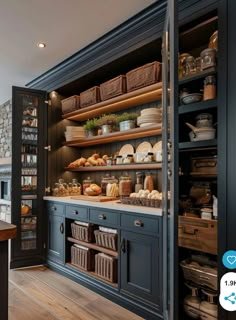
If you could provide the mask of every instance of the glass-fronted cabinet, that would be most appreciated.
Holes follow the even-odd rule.
[[[43,227],[42,200],[44,189],[46,157],[44,149],[47,137],[47,123],[46,118],[47,108],[47,104],[45,104],[46,96],[45,92],[36,90],[32,90],[15,87],[13,87],[13,105],[12,110],[13,114],[12,121],[12,139],[13,143],[12,154],[12,191],[11,195],[12,207],[12,223],[17,224],[17,238],[12,241],[11,260],[11,267],[14,268],[41,263],[43,260],[44,237],[45,231]]]

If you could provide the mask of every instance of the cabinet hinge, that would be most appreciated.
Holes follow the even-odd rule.
[[[46,187],[45,189],[45,193],[50,193],[51,192],[51,188],[50,187]]]
[[[48,151],[51,151],[51,145],[47,145],[49,146],[45,146],[44,149]]]
[[[46,243],[44,241],[43,246],[43,248],[46,249]]]

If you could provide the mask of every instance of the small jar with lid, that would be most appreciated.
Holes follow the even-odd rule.
[[[87,178],[83,180],[82,188],[83,190],[83,194],[86,195],[85,189],[90,186],[93,182],[93,180],[89,177],[87,177]]]
[[[58,182],[57,187],[58,185],[58,196],[68,196],[69,194],[68,186],[67,183],[64,182],[64,179],[59,179]]]
[[[187,58],[186,56],[185,65],[186,63],[185,69],[186,67],[186,71],[185,75],[190,75],[195,73],[196,71],[196,67],[195,58],[192,56],[188,56]]]
[[[106,161],[107,166],[112,166],[112,157],[108,157]]]
[[[124,158],[123,163],[126,164],[131,164],[134,160],[133,159],[133,155],[131,154],[127,154],[126,158]]]
[[[217,98],[216,97],[216,81],[215,76],[211,75],[209,76],[207,76],[204,81],[204,87],[203,100],[208,100]]]
[[[153,160],[153,154],[154,156],[153,152],[148,152],[144,159],[144,162],[152,162]]]
[[[204,70],[208,68],[215,67],[216,65],[216,50],[212,48],[208,48],[204,50],[203,50],[200,55],[201,59],[201,69]]]
[[[117,155],[116,158],[116,165],[119,165],[123,163],[123,159],[122,155]]]
[[[130,176],[121,176],[119,179],[119,195],[122,197],[126,197],[130,195],[131,192],[132,194],[132,181]]]
[[[113,176],[112,176],[106,187],[106,196],[111,197],[118,197],[119,195],[119,191],[118,180]]]
[[[106,174],[103,178],[102,176],[101,185],[101,193],[102,195],[106,195],[106,190],[108,183],[112,181],[114,177],[112,177],[108,174]]]

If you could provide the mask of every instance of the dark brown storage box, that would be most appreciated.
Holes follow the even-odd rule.
[[[208,175],[206,174],[213,175],[217,175],[217,157],[196,157],[192,158],[192,173],[195,174],[203,174]]]
[[[100,90],[98,86],[95,86],[85,91],[80,93],[80,104],[81,108],[87,107],[96,103],[100,102]]]
[[[71,262],[72,264],[81,268],[87,271],[94,271],[95,267],[95,251],[88,248],[89,249],[85,249],[81,247],[72,246],[71,249]]]
[[[99,231],[101,230],[95,230],[94,232],[95,236],[96,244],[103,247],[117,251],[117,234],[110,233]]]
[[[71,225],[72,237],[78,240],[84,241],[87,242],[94,242],[94,225],[90,224],[87,226],[79,225],[75,223],[71,223]]]
[[[62,105],[62,112],[63,114],[71,112],[76,110],[80,108],[80,96],[76,95],[75,95],[68,98],[64,99],[61,101]]]
[[[127,82],[127,90],[128,92],[147,86],[155,83],[160,81],[161,77],[161,63],[156,61],[154,61],[154,62],[146,64],[138,68],[134,69],[130,71],[126,74]]]
[[[217,254],[217,220],[209,220],[198,218],[179,216],[178,235],[178,246],[213,254]]]
[[[113,282],[117,282],[117,259],[103,253],[99,253],[95,255],[95,273],[100,277],[108,281]]]
[[[121,75],[101,84],[100,86],[100,90],[101,100],[103,101],[125,93],[126,91],[126,77],[125,75]]]

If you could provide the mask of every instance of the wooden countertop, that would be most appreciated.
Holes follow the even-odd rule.
[[[16,226],[3,221],[0,221],[0,241],[4,241],[10,239],[12,239],[16,237],[17,230]]]

